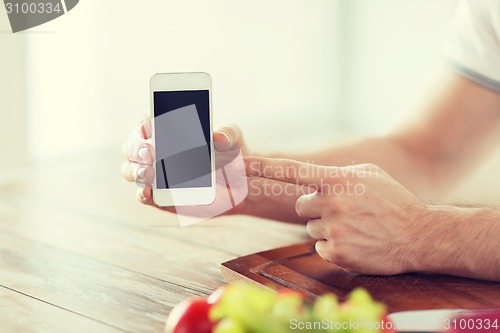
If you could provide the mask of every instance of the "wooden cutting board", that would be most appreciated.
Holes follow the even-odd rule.
[[[226,281],[245,280],[276,288],[285,287],[296,289],[314,298],[326,292],[331,292],[343,299],[353,288],[362,287],[368,290],[375,299],[386,304],[390,313],[399,311],[431,309],[446,309],[464,308],[471,309],[500,307],[500,283],[490,282],[442,275],[424,274],[405,274],[393,276],[371,276],[348,273],[333,264],[324,261],[316,253],[314,249],[314,243],[305,243],[253,254],[235,259],[221,264],[221,271]]]

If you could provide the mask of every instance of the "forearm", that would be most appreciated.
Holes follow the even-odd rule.
[[[485,208],[470,208],[447,206],[429,206],[426,212],[421,215],[419,220],[415,222],[414,239],[410,240],[413,245],[409,252],[416,254],[412,261],[412,270],[447,274],[496,281],[500,281],[500,253],[499,249],[500,239],[500,210]]]
[[[465,177],[490,153],[497,147],[500,139],[500,94],[477,84],[446,69],[437,77],[439,78],[422,100],[422,105],[416,105],[416,112],[390,134],[386,136],[369,138],[329,146],[305,153],[281,153],[266,155],[272,157],[295,159],[317,164],[343,166],[354,164],[369,163],[377,164],[414,193],[422,196],[438,197],[452,188],[457,182]]]

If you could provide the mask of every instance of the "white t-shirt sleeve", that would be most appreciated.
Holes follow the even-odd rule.
[[[476,82],[487,87],[500,92],[500,0],[462,0],[458,6],[455,18],[453,19],[449,37],[444,49],[444,53],[446,61],[455,71]]]

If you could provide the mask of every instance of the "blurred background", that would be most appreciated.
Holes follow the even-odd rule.
[[[441,48],[456,4],[455,0],[278,0],[273,1],[195,0],[172,1],[152,0],[144,2],[112,0],[81,0],[77,7],[67,14],[53,21],[25,32],[11,34],[6,12],[0,9],[0,108],[2,115],[0,126],[0,171],[4,176],[28,166],[71,158],[96,158],[98,153],[120,154],[122,143],[130,131],[149,110],[149,77],[158,72],[205,71],[211,74],[213,81],[214,122],[216,126],[230,122],[238,124],[243,130],[251,149],[288,150],[307,148],[329,140],[380,133],[402,120],[420,99],[436,68],[442,65]],[[500,153],[492,158],[451,195],[452,199],[483,201],[494,200],[499,183],[494,181],[500,162]]]

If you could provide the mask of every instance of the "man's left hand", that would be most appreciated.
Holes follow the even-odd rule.
[[[347,271],[365,274],[390,275],[417,270],[415,263],[420,261],[418,249],[430,241],[426,232],[425,219],[419,219],[427,213],[426,205],[380,168],[372,164],[355,165],[346,167],[331,167],[299,162],[291,160],[251,157],[245,159],[247,176],[261,177],[298,185],[304,185],[314,189],[315,193],[303,195],[296,201],[296,211],[299,216],[309,219],[306,229],[312,238],[317,239],[316,250],[322,258],[339,266]]]

